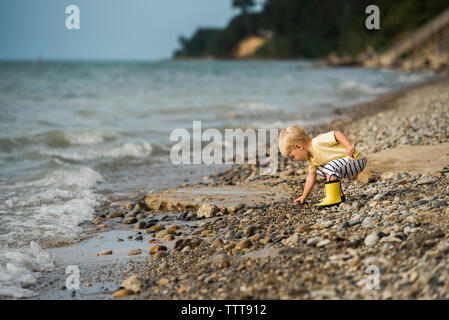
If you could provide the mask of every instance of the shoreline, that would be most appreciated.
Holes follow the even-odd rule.
[[[82,236],[81,242],[91,241],[109,232],[113,233],[119,230],[126,230],[131,233],[136,233],[134,237],[139,236],[138,231],[144,236],[143,230],[137,229],[130,229],[128,225],[122,225],[120,216],[124,216],[119,213],[118,218],[105,218],[112,212],[125,211],[131,220],[137,220],[138,213],[132,216],[132,212],[139,212],[145,216],[145,219],[154,219],[158,221],[152,226],[160,224],[163,226],[163,230],[169,230],[168,225],[181,225],[181,230],[186,229],[188,231],[175,231],[174,234],[170,232],[160,237],[166,236],[166,241],[159,242],[169,243],[169,255],[162,254],[150,255],[146,252],[142,252],[137,259],[128,258],[122,254],[120,264],[126,265],[129,263],[134,266],[136,271],[142,279],[142,291],[139,298],[163,299],[168,297],[159,288],[169,286],[172,282],[169,278],[168,284],[162,284],[158,282],[152,282],[145,278],[145,274],[151,272],[147,265],[153,265],[152,270],[162,279],[168,279],[165,275],[171,273],[171,264],[165,261],[169,259],[192,261],[196,261],[189,258],[189,255],[202,255],[203,248],[207,256],[215,262],[207,262],[208,269],[214,264],[213,270],[218,273],[223,269],[228,269],[222,265],[231,265],[231,261],[237,263],[237,272],[247,270],[251,270],[249,260],[242,258],[241,252],[248,254],[252,253],[254,247],[255,257],[259,256],[259,251],[269,247],[273,243],[275,248],[271,247],[275,252],[270,252],[267,257],[255,260],[286,259],[291,258],[292,262],[297,255],[302,249],[294,253],[292,259],[292,253],[286,254],[279,253],[282,249],[287,250],[290,246],[285,244],[295,236],[301,238],[301,233],[311,231],[306,229],[301,231],[297,231],[301,226],[287,233],[281,233],[273,237],[271,243],[267,232],[254,232],[246,237],[244,234],[246,229],[242,227],[248,223],[238,224],[242,228],[240,237],[220,235],[219,230],[212,230],[212,232],[203,232],[195,234],[198,228],[204,230],[214,229],[213,224],[219,221],[223,222],[224,220],[229,219],[236,221],[248,219],[249,221],[253,221],[252,213],[258,210],[262,210],[265,215],[269,215],[275,217],[271,211],[277,211],[276,206],[282,206],[283,210],[289,212],[282,220],[276,219],[279,223],[283,222],[285,218],[291,219],[295,213],[304,209],[310,210],[309,205],[302,208],[295,208],[288,204],[291,199],[287,197],[289,199],[278,199],[273,208],[251,204],[236,208],[237,211],[224,213],[222,216],[212,217],[205,220],[200,220],[183,221],[179,219],[180,211],[175,212],[168,210],[158,212],[158,210],[148,210],[142,198],[138,199],[131,199],[131,203],[124,203],[111,207],[103,206],[96,209],[97,217],[91,221],[82,224],[81,226],[85,231]],[[337,110],[336,115],[341,119],[307,128],[307,131],[312,135],[330,128],[345,131],[344,127],[349,124],[374,117],[378,114],[384,112],[398,110],[398,101],[403,98],[415,93],[420,90],[424,90],[440,86],[444,86],[449,87],[449,78],[447,76],[434,79],[393,92],[381,95],[374,100],[351,107]],[[287,191],[297,193],[303,184],[297,182],[303,179],[305,171],[302,165],[293,164],[283,159],[280,164],[281,173],[275,178],[261,179],[257,179],[247,182],[247,173],[232,176],[234,172],[251,171],[250,166],[232,166],[237,168],[228,170],[223,174],[219,174],[213,177],[208,177],[212,181],[207,188],[212,188],[227,185],[234,186],[233,179],[240,184],[237,184],[244,187],[253,183],[269,184],[269,188],[281,185],[281,189]],[[198,237],[200,240],[196,249],[194,244],[191,245],[189,250],[183,250],[186,246],[179,250],[171,249],[172,244],[174,248],[180,239],[187,237]],[[115,279],[116,288],[109,287],[106,295],[93,295],[100,297],[110,296],[114,289],[119,289],[119,284],[126,272],[121,274],[117,273],[110,279]],[[178,294],[180,298],[192,298],[192,296],[187,294],[190,290],[185,290],[173,283],[174,287],[174,295]],[[250,247],[239,250],[234,250],[245,238],[252,239],[248,241],[253,242]],[[61,269],[54,276],[44,275],[42,279],[57,282],[57,278],[62,276]],[[270,295],[266,296],[258,294],[251,296],[257,298],[278,298],[282,299],[287,297],[280,295]],[[309,247],[308,238],[302,245],[299,240],[293,247]],[[116,266],[106,262],[105,269],[113,273]],[[210,298],[237,298],[237,296],[219,295],[210,296]],[[82,297],[83,295],[87,296],[90,287],[86,287],[78,293]],[[48,293],[47,297],[53,296],[48,290],[50,289],[58,291],[58,287],[53,286],[44,290]],[[329,245],[323,240],[333,241],[324,237],[321,240],[325,245],[318,247],[325,249]],[[155,235],[157,231],[149,234],[153,235],[151,240],[153,245],[157,243]],[[58,245],[47,249],[68,248],[71,246]],[[318,184],[314,191],[314,196],[321,191]],[[192,290],[192,294],[196,292],[201,298],[201,290]],[[221,239],[222,244],[215,244],[217,238]],[[226,223],[221,227],[226,229],[228,224]],[[148,243],[147,241],[140,241],[139,244]],[[321,296],[309,296],[308,298],[316,298]],[[151,255],[149,263],[145,260]],[[255,230],[264,229],[256,226]],[[174,238],[168,241],[169,235]],[[136,295],[131,295],[130,298],[136,298]],[[353,200],[353,206],[358,202]],[[66,292],[69,298],[68,290],[62,290]],[[329,210],[330,214],[336,210]],[[354,134],[349,130],[350,136]],[[181,280],[189,280],[189,277]],[[275,247],[276,246],[284,246],[281,248]],[[257,288],[252,291],[258,292]],[[307,298],[298,293],[299,296]],[[296,180],[291,178],[296,176]],[[86,278],[91,277],[87,274]],[[259,235],[259,238],[253,237]],[[109,246],[114,247],[112,243]],[[216,248],[221,246],[220,250]],[[211,283],[217,282],[217,278],[216,280]],[[231,184],[227,183],[231,180]],[[283,184],[287,184],[284,188]],[[306,220],[310,220],[309,216]],[[147,248],[151,247],[147,244]],[[42,298],[47,296],[44,294]]]

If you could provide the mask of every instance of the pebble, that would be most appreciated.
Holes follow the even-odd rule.
[[[112,294],[112,297],[115,298],[119,298],[128,296],[133,294],[135,293],[131,290],[125,289],[120,289]]]
[[[112,250],[104,250],[99,253],[101,255],[111,255],[113,254]]]
[[[167,251],[167,247],[162,245],[154,245],[150,250],[150,254],[154,254],[160,251]]]
[[[242,250],[250,247],[252,243],[251,244],[251,240],[248,239],[244,239],[242,240],[236,245],[235,249],[238,250]]]
[[[198,210],[196,214],[198,218],[209,218],[215,216],[215,215],[219,210],[217,206],[213,204],[203,204]]]
[[[122,287],[133,292],[133,293],[137,293],[141,291],[144,286],[143,282],[140,278],[135,275],[133,275],[126,279],[121,283],[121,287]]]
[[[324,240],[322,240],[317,243],[316,246],[317,247],[319,248],[324,247],[331,242],[330,240],[326,239]]]
[[[370,234],[365,238],[364,242],[366,246],[370,247],[375,245],[379,239],[379,238],[376,232]]]
[[[128,256],[139,255],[143,252],[142,251],[141,249],[134,249],[136,250],[131,250],[128,254]]]
[[[256,228],[254,226],[250,225],[251,226],[247,226],[243,231],[243,234],[244,236],[249,237],[253,235],[254,235]]]

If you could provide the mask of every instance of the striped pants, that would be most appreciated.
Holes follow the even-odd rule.
[[[363,171],[367,163],[367,159],[365,158],[358,160],[342,158],[340,159],[333,160],[327,163],[323,166],[317,167],[316,173],[321,176],[326,177],[326,175],[333,176],[339,179],[355,176],[362,171]]]

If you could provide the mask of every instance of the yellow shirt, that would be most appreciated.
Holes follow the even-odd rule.
[[[309,157],[308,161],[309,167],[309,172],[316,172],[316,168],[321,165],[324,165],[329,162],[336,159],[344,158],[351,159],[347,154],[346,148],[339,142],[335,138],[334,131],[330,131],[330,132],[319,135],[312,139],[312,147],[315,154],[314,158]],[[353,159],[358,160],[362,159],[366,156],[357,150],[354,151]]]

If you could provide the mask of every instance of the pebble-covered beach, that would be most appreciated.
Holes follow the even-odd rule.
[[[104,298],[160,299],[449,299],[449,157],[449,80],[443,79],[430,84],[407,90],[387,101],[380,99],[376,104],[345,111],[337,122],[308,129],[312,135],[330,129],[339,129],[369,157],[390,150],[394,162],[401,161],[400,170],[382,171],[387,167],[372,166],[357,179],[342,181],[347,201],[336,207],[318,210],[312,205],[323,197],[323,183],[317,183],[305,204],[294,206],[292,201],[302,193],[306,163],[295,163],[285,158],[280,162],[278,175],[260,177],[257,166],[243,165],[203,179],[208,188],[256,185],[285,191],[278,201],[267,201],[263,197],[250,204],[216,206],[212,204],[171,206],[162,204],[155,208],[152,194],[146,198],[126,199],[98,209],[94,220],[83,225],[87,232],[97,236],[106,231],[118,229],[129,231],[129,236],[115,241],[145,244],[130,249],[124,262],[90,270],[82,275],[82,287],[96,286]],[[432,164],[418,163],[422,168],[415,166],[416,151],[426,146],[434,147]],[[45,290],[67,290],[62,281],[54,278]],[[100,246],[94,257],[115,254],[112,242],[110,247]],[[106,288],[101,282],[111,283]]]

